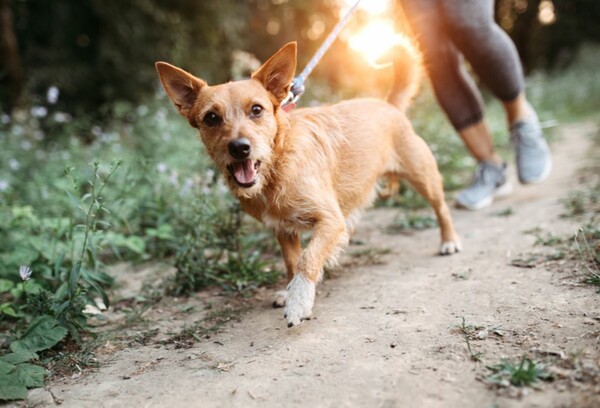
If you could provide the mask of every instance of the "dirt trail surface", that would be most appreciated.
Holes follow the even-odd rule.
[[[456,227],[462,239],[464,252],[450,257],[434,256],[439,241],[437,228],[408,234],[391,234],[385,229],[397,219],[399,209],[377,209],[367,212],[359,225],[354,241],[342,260],[343,267],[319,285],[313,319],[292,330],[286,328],[282,310],[269,307],[275,290],[261,290],[251,302],[251,310],[223,325],[217,333],[180,349],[175,343],[158,341],[200,317],[198,313],[183,314],[187,304],[202,305],[204,295],[179,301],[178,308],[151,311],[146,317],[155,319],[153,341],[110,350],[110,342],[98,351],[99,368],[62,380],[54,380],[46,389],[31,392],[30,405],[72,407],[505,407],[558,407],[583,405],[595,386],[586,382],[570,357],[592,370],[598,367],[600,324],[599,295],[577,277],[557,268],[542,266],[522,268],[511,265],[511,260],[545,249],[534,245],[535,236],[524,232],[536,228],[563,237],[574,233],[579,226],[576,219],[560,217],[565,206],[559,201],[575,188],[577,170],[589,160],[590,134],[598,131],[592,123],[563,126],[557,132],[559,139],[554,145],[554,170],[549,180],[541,185],[526,187],[515,185],[514,194],[479,212],[453,211]],[[492,373],[486,367],[507,358],[514,360],[525,354],[554,365],[555,381],[525,390],[491,387],[483,380]],[[469,341],[474,353],[480,353],[481,362],[472,360],[460,327],[463,317],[467,325],[477,326],[478,334]],[[126,268],[121,274],[136,274]],[[369,262],[363,262],[365,255],[371,254]]]

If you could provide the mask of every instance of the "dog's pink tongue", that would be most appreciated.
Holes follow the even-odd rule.
[[[242,184],[248,184],[253,182],[256,176],[256,172],[253,164],[251,160],[245,160],[244,162],[236,164],[234,174],[237,181]]]

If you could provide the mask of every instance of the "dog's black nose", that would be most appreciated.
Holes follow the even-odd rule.
[[[229,142],[228,147],[229,152],[234,159],[241,160],[246,159],[250,154],[251,148],[250,141],[246,138],[241,138],[236,140]]]

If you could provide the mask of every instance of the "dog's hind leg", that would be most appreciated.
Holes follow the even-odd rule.
[[[275,234],[280,245],[284,260],[287,272],[287,285],[292,280],[295,274],[299,257],[301,252],[301,243],[300,236],[296,233],[292,232],[280,231]],[[287,297],[287,290],[283,290],[276,293],[276,297],[272,306],[276,308],[285,306],[285,302]]]
[[[411,155],[404,155],[403,160],[405,172],[404,176],[411,185],[428,201],[435,211],[441,231],[441,244],[439,252],[442,255],[448,255],[461,251],[461,246],[460,241],[455,231],[449,209],[445,199],[442,180],[434,156],[426,144],[420,137],[416,136],[411,142],[415,144],[411,150]]]

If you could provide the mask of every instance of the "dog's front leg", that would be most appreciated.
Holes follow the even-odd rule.
[[[295,275],[298,262],[301,252],[301,243],[300,236],[296,233],[289,233],[285,231],[277,231],[276,236],[281,248],[287,272],[287,284],[289,284]],[[273,307],[283,307],[285,304],[287,296],[287,290],[284,290],[277,292],[276,297],[273,303]]]
[[[349,237],[344,220],[341,214],[338,210],[335,217],[324,217],[315,224],[312,238],[298,260],[297,271],[294,277],[288,285],[285,313],[285,317],[289,327],[300,324],[304,320],[311,317],[314,301],[316,285],[321,277],[323,267],[326,261],[335,255],[336,249],[347,244]]]

